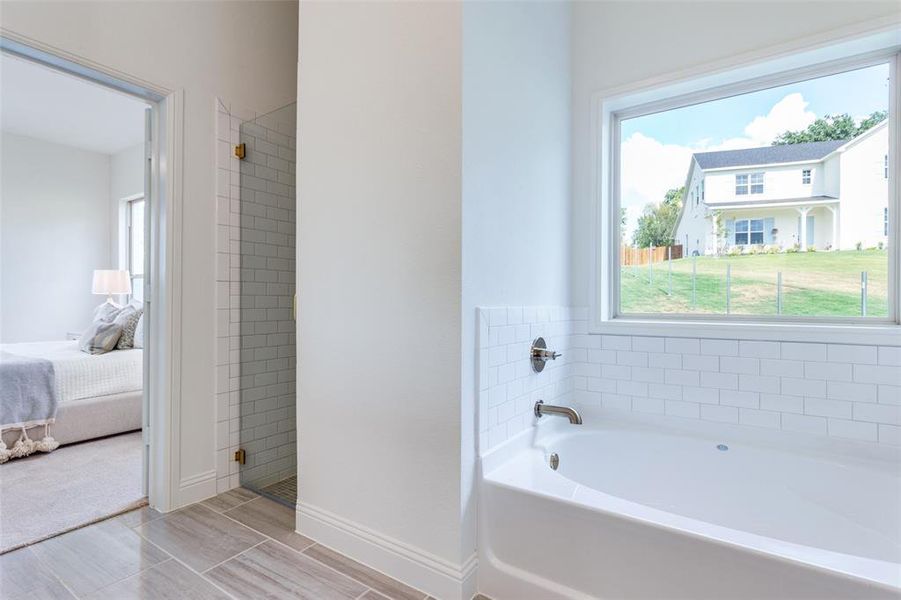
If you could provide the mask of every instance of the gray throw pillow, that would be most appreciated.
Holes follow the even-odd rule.
[[[144,324],[145,322],[143,312],[138,321],[134,334],[134,341],[133,348],[144,348]]]
[[[122,333],[116,345],[116,349],[130,349],[135,347],[135,335],[138,323],[143,314],[143,306],[132,312],[128,312],[121,320],[117,317],[116,322],[122,322]]]
[[[84,352],[91,354],[102,354],[114,350],[121,334],[123,326],[115,321],[111,322],[99,320],[96,321],[84,332],[79,340],[79,348]]]

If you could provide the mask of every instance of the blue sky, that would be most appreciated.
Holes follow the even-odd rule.
[[[889,65],[883,64],[867,68],[645,116],[623,121],[621,131],[621,204],[627,211],[626,236],[630,237],[639,216],[647,204],[660,202],[668,189],[679,187],[684,184],[692,152],[744,148],[769,145],[776,136],[787,130],[801,130],[818,118],[830,114],[847,113],[856,118],[862,118],[877,110],[887,110]]]
[[[829,114],[847,113],[855,117],[867,115],[874,111],[887,109],[889,69],[887,63],[876,66],[748,94],[628,120],[622,123],[622,135],[624,140],[633,133],[640,132],[664,143],[694,146],[705,139],[715,141],[741,136],[745,126],[758,116],[767,114],[774,105],[789,94],[799,92],[808,103],[807,108],[819,117]]]

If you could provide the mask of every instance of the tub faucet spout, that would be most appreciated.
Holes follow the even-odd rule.
[[[571,424],[582,425],[582,419],[579,413],[574,409],[570,407],[550,405],[545,404],[542,400],[538,400],[535,404],[534,409],[534,413],[536,417],[540,418],[546,414],[557,414],[566,416]]]

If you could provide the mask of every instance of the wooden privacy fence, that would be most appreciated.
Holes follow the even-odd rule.
[[[621,264],[624,266],[641,265],[645,265],[649,263],[656,263],[665,261],[668,257],[674,260],[679,259],[683,257],[683,245],[675,245],[667,247],[642,248],[623,245],[621,249]],[[671,254],[667,252],[671,248]]]

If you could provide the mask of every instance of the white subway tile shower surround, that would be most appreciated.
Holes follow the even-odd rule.
[[[535,419],[533,412],[534,403],[540,399],[550,404],[566,404],[572,401],[573,382],[571,365],[577,362],[570,346],[575,325],[568,307],[506,307],[478,309],[478,371],[479,439],[482,452],[503,442],[532,425]],[[531,343],[538,336],[544,337],[549,349],[562,353],[563,357],[548,362],[542,374],[532,371],[529,355]]]
[[[479,384],[480,452],[485,452],[534,423],[530,408],[535,399],[614,409],[832,436],[839,438],[895,445],[901,444],[901,351],[894,347],[587,334],[587,309],[554,307],[483,308],[479,312]],[[536,335],[544,335],[553,349],[565,348],[563,358],[540,375],[528,369],[528,343]],[[524,321],[511,324],[520,314]]]
[[[275,481],[295,473],[295,349],[291,302],[294,279],[294,127],[291,119],[265,121],[265,116],[245,128],[244,139],[239,140],[241,123],[257,117],[252,111],[237,109],[217,101],[217,258],[216,262],[217,452],[217,491],[221,493],[240,485],[238,466],[232,456],[242,443],[248,454],[248,476],[256,482]],[[241,140],[248,145],[248,158],[239,162],[231,148]]]

